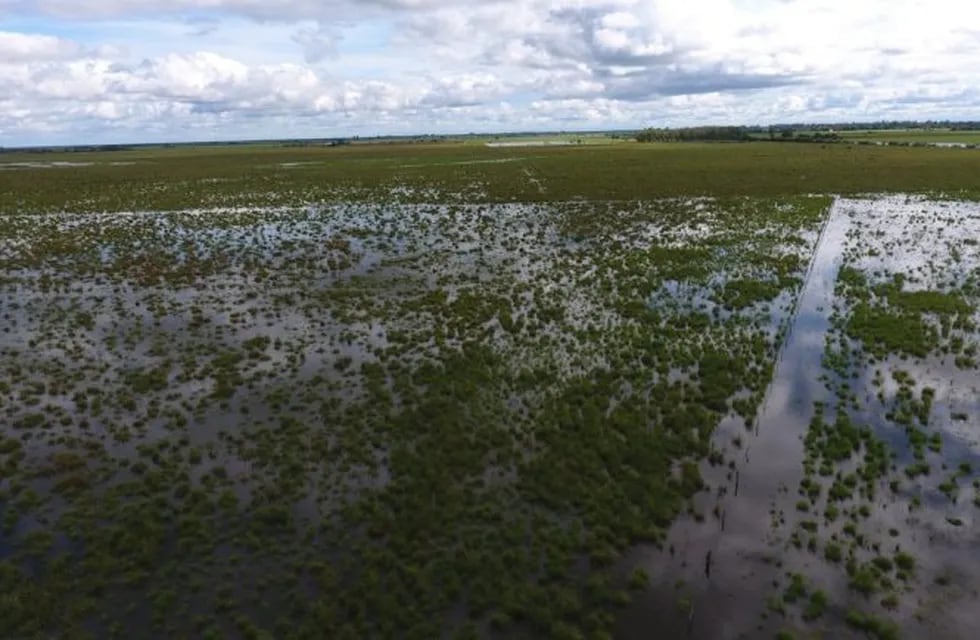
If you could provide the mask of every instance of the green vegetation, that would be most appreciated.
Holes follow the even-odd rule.
[[[777,297],[786,286],[776,282],[748,280],[733,280],[726,283],[719,298],[721,303],[730,308],[741,309],[759,302],[770,301]]]
[[[637,142],[679,142],[702,141],[747,141],[752,139],[746,127],[730,126],[706,126],[704,127],[676,128],[672,129],[658,129],[652,128],[641,131],[636,136]]]
[[[878,640],[897,640],[899,637],[899,631],[898,627],[894,622],[882,619],[870,614],[864,614],[856,610],[850,610],[847,614],[846,618],[847,624],[856,629],[864,632],[869,636]]]
[[[331,148],[254,146],[153,149],[100,153],[46,154],[3,154],[4,163],[66,161],[93,164],[85,166],[0,171],[0,211],[11,212],[170,210],[217,206],[295,206],[340,200],[385,201],[396,187],[406,187],[397,195],[399,201],[456,203],[567,201],[574,198],[621,200],[700,196],[783,196],[810,193],[927,192],[951,194],[977,194],[976,176],[980,171],[980,156],[953,149],[802,145],[755,142],[749,144],[669,143],[654,145],[626,144],[549,148],[488,148],[477,145],[353,145]]]
[[[883,307],[877,307],[865,303],[861,303],[853,309],[848,321],[847,330],[850,335],[862,341],[867,349],[876,356],[882,357],[892,352],[903,353],[923,358],[938,344],[938,332],[914,315],[893,312]]]

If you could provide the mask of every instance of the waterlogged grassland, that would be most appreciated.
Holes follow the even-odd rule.
[[[850,229],[843,250],[824,357],[824,378],[830,400],[818,402],[804,440],[805,456],[793,513],[778,513],[776,527],[787,533],[788,546],[801,551],[803,559],[791,563],[800,572],[798,597],[774,594],[769,612],[790,638],[837,629],[841,622],[858,634],[880,639],[925,636],[963,638],[972,636],[975,596],[980,570],[975,560],[977,492],[980,482],[980,440],[977,436],[980,332],[980,256],[975,239],[980,233],[980,212],[975,204],[900,198],[840,202],[841,214],[849,219]],[[802,595],[830,593],[830,615],[816,615]]]
[[[331,148],[298,148],[262,146],[144,149],[108,153],[36,154],[0,154],[0,211],[29,213],[170,210],[243,206],[298,206],[339,200],[387,201],[393,193],[406,202],[527,202],[608,199],[619,200],[700,196],[781,196],[816,193],[926,192],[949,195],[978,194],[980,155],[957,149],[881,147],[846,145],[803,145],[760,142],[748,144],[622,144],[556,148],[492,148],[469,144],[397,145],[355,145]],[[17,166],[24,162],[41,164],[33,167]]]
[[[20,201],[6,197],[2,231],[0,385],[0,635],[80,637],[609,637],[620,608],[648,586],[643,568],[622,567],[622,558],[636,545],[661,545],[670,524],[703,484],[698,463],[726,464],[729,453],[712,443],[712,429],[724,417],[750,421],[762,399],[829,200],[815,197],[691,199],[529,204],[406,204],[430,187],[400,188],[371,203],[361,188],[280,182],[297,169],[242,175],[159,184],[148,178],[133,183],[95,165],[87,178],[39,168]],[[346,203],[296,207],[288,203],[328,193],[347,195]],[[62,189],[58,203],[40,187],[46,176]],[[278,206],[208,207],[225,200]],[[193,199],[194,209],[146,213],[147,208],[169,209]],[[455,181],[439,189],[464,193]]]
[[[0,156],[0,635],[255,637],[642,637],[652,625],[628,625],[629,612],[655,594],[654,626],[672,618],[696,638],[703,620],[746,610],[748,637],[969,637],[978,567],[972,526],[980,494],[977,424],[978,220],[974,204],[980,156],[969,150],[813,144],[621,145],[492,149],[470,144],[281,148],[269,146]],[[827,302],[797,306],[830,199],[799,194],[910,191],[932,192],[934,201],[902,196],[837,201],[850,227]],[[773,389],[801,387],[819,377],[826,389],[819,402],[785,403],[802,417],[798,430],[766,449]],[[686,541],[679,523],[690,520],[725,538],[728,530],[756,532],[772,577],[758,591],[759,558]],[[803,342],[826,331],[825,365],[794,369],[778,353],[790,336]],[[683,572],[642,560],[676,555]],[[789,460],[792,481],[766,466]],[[775,363],[793,380],[771,382]]]

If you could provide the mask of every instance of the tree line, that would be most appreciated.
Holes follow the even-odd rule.
[[[636,140],[640,142],[672,142],[695,141],[741,141],[750,139],[748,127],[734,126],[701,126],[699,127],[677,128],[672,129],[662,128],[648,128],[637,133]]]

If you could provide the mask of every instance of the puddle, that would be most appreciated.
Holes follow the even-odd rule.
[[[24,162],[12,162],[0,163],[0,170],[37,169],[60,168],[76,168],[94,166],[93,162],[52,161],[50,162],[30,161]]]
[[[496,148],[540,147],[575,146],[581,146],[582,142],[555,140],[531,140],[529,141],[517,141],[489,142],[485,143],[485,147]]]
[[[448,162],[416,163],[398,165],[402,168],[413,168],[433,166],[433,165],[448,166],[478,165],[485,164],[500,164],[514,162],[529,159],[525,157],[510,157],[506,158],[501,158],[481,160],[458,161]]]

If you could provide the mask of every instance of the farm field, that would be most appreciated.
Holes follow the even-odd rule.
[[[980,155],[967,150],[806,144],[618,144],[491,149],[475,143],[294,148],[266,145],[0,156],[0,637],[164,637],[647,638],[653,629],[691,638],[970,638],[980,577],[975,520],[980,505],[980,205],[977,201]]]

